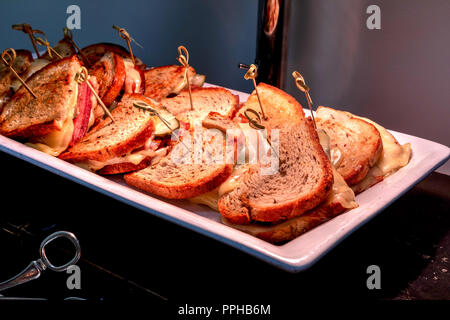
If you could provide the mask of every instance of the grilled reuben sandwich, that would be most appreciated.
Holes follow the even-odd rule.
[[[96,101],[86,83],[80,84],[75,80],[75,76],[82,65],[76,56],[60,60],[54,61],[32,75],[26,82],[38,98],[34,98],[22,85],[5,105],[0,115],[0,133],[9,137],[24,139],[28,145],[52,155],[57,156],[71,144],[75,143],[84,135],[95,120]],[[95,88],[95,77],[91,81]]]
[[[142,170],[125,175],[125,181],[129,184],[146,191],[166,198],[179,199],[191,198],[210,191],[222,184],[231,174],[234,165],[225,162],[225,135],[218,130],[211,132],[202,126],[202,121],[212,111],[222,112],[221,116],[229,121],[239,106],[238,98],[226,89],[212,88],[193,89],[194,110],[190,110],[190,104],[189,97],[185,95],[180,95],[174,98],[166,99],[161,102],[167,109],[172,114],[182,121],[186,121],[190,130],[184,133],[179,132],[181,142],[177,144],[172,152],[158,162]],[[186,119],[186,113],[192,113],[199,122],[193,121],[189,123]],[[190,120],[195,119],[192,115]]]
[[[318,127],[326,132],[330,138],[330,143],[331,159],[337,170],[357,194],[379,182],[402,167],[408,164],[411,154],[411,148],[409,143],[402,146],[396,140],[386,129],[370,120],[356,116],[350,113],[336,110],[326,107],[319,107],[316,113],[316,119]]]
[[[266,128],[279,130],[279,148],[278,152],[279,168],[275,174],[263,174],[259,165],[254,165],[240,175],[234,188],[222,195],[218,202],[219,211],[228,221],[238,224],[248,224],[254,222],[269,222],[274,223],[289,219],[302,214],[318,205],[328,197],[333,183],[333,175],[330,163],[321,145],[317,134],[312,125],[311,121],[306,119],[299,103],[283,91],[265,84],[260,84],[258,88],[261,101],[266,110],[267,120],[262,122]],[[243,106],[242,110],[250,109],[259,110],[254,93]]]
[[[187,84],[184,76],[185,70],[185,66],[169,65],[167,66],[150,68],[144,72],[145,76],[145,95],[158,101],[172,95],[176,95],[186,88]],[[194,69],[190,66],[188,70],[188,76],[191,86],[196,87],[201,87],[205,80],[205,76],[196,74]]]
[[[127,183],[140,189],[170,199],[185,199],[197,196],[210,191],[214,189],[224,182],[230,175],[233,169],[233,165],[225,163],[224,158],[224,139],[221,133],[217,134],[210,134],[210,132],[204,129],[197,129],[196,133],[190,132],[183,136],[183,143],[177,144],[173,151],[157,163],[142,170],[125,175],[124,178]],[[202,157],[196,161],[196,153],[192,151],[197,148],[201,148],[202,155],[208,154],[208,157]],[[195,135],[202,135],[200,143],[197,141]],[[211,161],[211,157],[220,161]],[[173,157],[177,151],[179,155]]]
[[[234,117],[239,107],[239,98],[237,95],[233,95],[229,90],[223,88],[211,87],[205,88],[192,88],[192,96],[194,107],[194,109],[191,109],[190,100],[188,91],[184,91],[174,97],[163,99],[161,102],[172,114],[176,116],[178,120],[194,125],[196,121],[200,123],[212,112],[215,112],[224,116],[230,119]]]
[[[60,158],[92,171],[95,171],[101,174],[117,174],[137,170],[147,167],[155,157],[162,157],[167,152],[167,148],[160,148],[160,143],[155,140],[155,129],[160,127],[156,121],[155,116],[132,105],[137,102],[143,102],[155,108],[159,108],[153,101],[139,94],[125,94],[120,102],[112,112],[115,121],[113,123],[109,117],[105,119],[97,125],[85,136],[76,144],[60,155]]]

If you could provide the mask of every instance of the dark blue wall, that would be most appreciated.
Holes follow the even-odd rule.
[[[97,42],[113,42],[125,45],[125,43],[112,28],[113,24],[126,28],[133,38],[143,45],[144,49],[134,46],[133,52],[150,66],[156,66],[176,63],[178,45],[186,45],[190,54],[190,64],[196,68],[198,72],[206,74],[209,82],[244,91],[251,91],[251,84],[243,79],[243,72],[236,67],[239,62],[253,62],[255,56],[258,0],[229,0],[225,1],[213,0],[153,0],[149,1],[129,0],[91,1],[83,0],[42,0],[38,1],[26,0],[5,1],[0,0],[0,41],[2,49],[10,47],[33,49],[26,34],[11,29],[12,24],[27,22],[37,29],[43,30],[51,43],[57,42],[63,36],[62,29],[66,24],[67,17],[66,10],[69,5],[75,4],[81,7],[81,30],[73,30],[74,38],[81,47]]]

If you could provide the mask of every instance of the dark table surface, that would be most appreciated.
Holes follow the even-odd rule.
[[[450,299],[450,177],[434,172],[376,217],[346,239],[310,269],[297,274],[287,273],[226,245],[155,217],[1,152],[2,207],[0,217],[0,281],[8,279],[18,273],[31,261],[38,258],[39,243],[49,234],[58,230],[67,230],[75,233],[81,242],[82,257],[78,265],[81,271],[81,290],[69,290],[65,284],[69,274],[47,271],[38,279],[23,285],[3,291],[4,296],[41,297],[53,300],[62,300],[67,297],[80,297],[92,301],[133,300],[146,300],[149,306],[182,305],[189,303],[251,303],[266,304],[279,302],[336,299]],[[369,265],[378,265],[381,270],[381,290],[368,290],[366,284],[367,276],[366,270]],[[60,248],[53,249],[52,257],[60,260],[68,259],[70,253]]]

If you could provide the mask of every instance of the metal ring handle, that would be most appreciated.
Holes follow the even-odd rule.
[[[81,255],[81,250],[79,242],[75,235],[73,233],[65,231],[59,231],[50,235],[43,240],[40,246],[40,254],[42,262],[47,266],[50,270],[59,272],[67,270],[68,267],[77,263]],[[75,247],[76,251],[74,257],[67,263],[61,266],[56,266],[51,263],[48,259],[46,255],[45,248],[48,244],[58,238],[65,238],[71,241]]]

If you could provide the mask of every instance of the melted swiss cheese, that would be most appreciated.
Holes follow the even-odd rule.
[[[74,92],[71,97],[70,105],[72,106],[71,111],[66,119],[60,124],[59,122],[60,130],[56,130],[44,136],[35,138],[32,138],[25,144],[31,147],[53,156],[58,156],[67,149],[72,139],[74,129],[73,118],[78,97],[78,84],[74,81]]]
[[[411,156],[411,146],[409,142],[401,146],[394,137],[383,127],[369,119],[355,116],[372,124],[376,127],[380,134],[382,140],[383,148],[379,159],[375,165],[370,169],[366,177],[360,182],[351,188],[357,193],[364,191],[384,178],[394,173],[401,168],[408,164]]]

